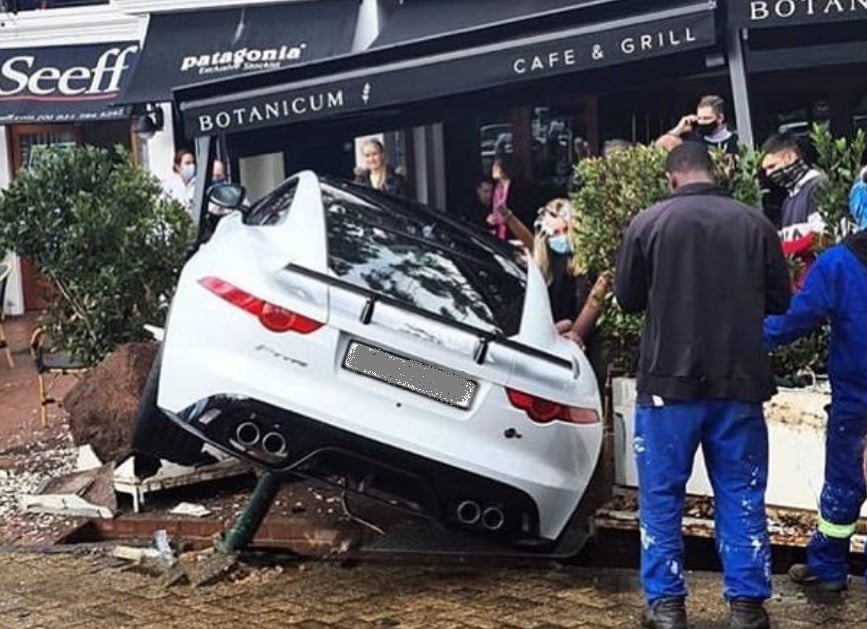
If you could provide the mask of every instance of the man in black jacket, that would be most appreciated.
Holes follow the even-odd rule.
[[[762,405],[775,392],[769,361],[761,343],[764,315],[785,313],[790,300],[789,278],[778,235],[770,222],[757,210],[734,201],[715,184],[708,150],[700,143],[686,142],[670,151],[665,165],[671,196],[637,215],[627,230],[616,266],[615,294],[622,309],[630,314],[646,311],[637,378],[637,402],[634,450],[638,466],[642,553],[641,576],[648,605],[644,617],[644,627],[686,628],[681,522],[685,490],[697,448],[701,444],[715,496],[717,542],[724,571],[724,594],[731,607],[731,628],[762,628],[770,625],[762,603],[770,596],[770,553],[764,501],[768,469],[768,440]]]

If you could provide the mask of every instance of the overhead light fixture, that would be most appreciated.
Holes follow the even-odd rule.
[[[163,130],[164,126],[164,117],[162,109],[159,105],[148,105],[147,110],[136,118],[133,126],[133,130],[141,139],[146,140],[153,138],[156,133]]]

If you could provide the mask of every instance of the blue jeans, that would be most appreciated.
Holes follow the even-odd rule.
[[[765,509],[765,495],[768,472],[768,434],[761,404],[724,400],[707,400],[691,402],[667,402],[660,406],[638,406],[636,413],[635,451],[639,481],[639,507],[641,526],[641,579],[648,604],[665,597],[684,597],[687,593],[684,578],[684,552],[681,528],[686,484],[690,476],[697,447],[701,445],[714,494],[716,542],[724,573],[724,595],[727,601],[738,597],[764,601],[771,596],[770,548]]]

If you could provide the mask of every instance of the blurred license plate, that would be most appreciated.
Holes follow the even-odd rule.
[[[402,357],[383,350],[351,342],[344,361],[344,368],[439,401],[443,403],[465,409],[471,405],[477,386],[476,382],[459,375],[419,361]]]

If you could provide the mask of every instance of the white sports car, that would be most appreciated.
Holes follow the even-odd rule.
[[[222,217],[210,239],[185,264],[171,307],[160,359],[155,365],[146,399],[154,412],[140,414],[134,449],[182,462],[189,444],[204,442],[264,468],[326,480],[460,529],[476,530],[509,542],[537,544],[558,540],[586,489],[599,457],[603,433],[598,386],[588,360],[575,344],[556,335],[544,280],[536,265],[489,236],[426,207],[305,170],[287,180],[249,209],[240,207],[244,189],[228,183],[216,186],[210,202],[239,209]],[[156,416],[169,418],[184,431],[153,421]]]

